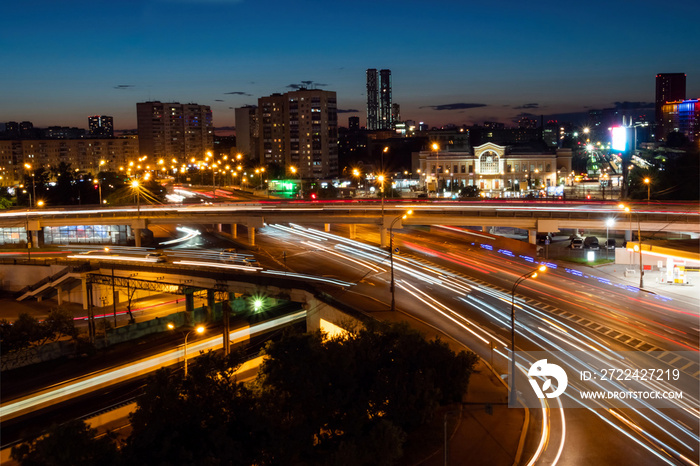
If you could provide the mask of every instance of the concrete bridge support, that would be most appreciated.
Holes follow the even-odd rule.
[[[250,246],[255,246],[255,227],[249,226],[248,227],[248,242]]]
[[[190,326],[194,324],[194,289],[185,290],[185,325],[190,325]]]
[[[325,223],[324,226],[324,231],[326,232],[330,232],[331,230],[331,224],[329,223]]]
[[[528,242],[531,244],[536,244],[537,236],[537,229],[528,229]]]
[[[231,230],[231,234],[232,238],[236,239],[237,237],[237,224],[234,223],[230,225]]]

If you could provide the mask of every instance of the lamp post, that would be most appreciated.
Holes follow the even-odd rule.
[[[640,221],[638,212],[634,211],[634,213],[637,217],[638,229],[638,243],[635,247],[639,254],[639,267],[640,275],[639,288],[642,289],[643,287],[643,274],[644,276],[643,263],[641,229]],[[633,211],[627,206],[620,204],[619,207],[624,209],[625,212],[629,213],[630,217],[630,232],[632,229],[632,215]]]
[[[131,183],[131,187],[135,189],[137,197],[137,216],[140,217],[140,184],[138,180],[134,179]]]
[[[435,157],[436,169],[435,167],[436,185],[437,183],[436,190],[437,195],[438,199],[440,197],[439,192],[440,185],[439,176],[440,169],[439,164],[439,145],[436,143],[432,143],[431,147],[434,152],[435,150]]]
[[[34,179],[35,175],[33,171],[31,174],[32,182],[32,194],[30,197],[30,207],[34,207],[34,203],[36,202],[35,185],[35,183]],[[31,170],[32,169],[32,165],[28,163],[24,164],[25,169]]]
[[[101,184],[101,183],[98,178],[94,178],[93,181],[94,184],[98,187],[99,199],[99,204],[101,207],[102,203]]]
[[[647,203],[651,202],[650,201],[650,182],[651,182],[650,178],[646,177],[643,181],[647,186]]]
[[[609,243],[609,228],[614,225],[615,220],[612,218],[608,218],[606,221],[606,241],[605,245],[606,251],[606,259],[608,259],[608,254],[609,246],[608,241]]]
[[[397,216],[392,222],[389,229],[390,243],[390,269],[391,277],[390,281],[391,303],[391,312],[395,311],[395,281],[394,276],[393,253],[393,229],[394,225],[397,221],[401,219],[405,219],[412,214],[412,210],[410,210],[402,216]]]
[[[381,192],[381,214],[383,220],[384,214],[384,183],[385,179],[384,175],[380,175],[376,178],[381,184],[380,188]]]
[[[511,363],[510,386],[510,396],[509,405],[514,405],[517,401],[515,378],[516,371],[515,354],[515,318],[514,297],[517,286],[522,282],[530,278],[536,278],[538,274],[537,272],[545,272],[547,268],[545,265],[540,265],[539,267],[520,276],[515,282],[511,291]]]
[[[191,330],[185,334],[184,345],[184,377],[186,378],[188,375],[188,367],[187,346],[187,342],[189,334],[193,332],[193,331],[201,335],[205,330],[204,326],[200,325]],[[174,330],[175,326],[172,322],[167,324],[168,329]]]

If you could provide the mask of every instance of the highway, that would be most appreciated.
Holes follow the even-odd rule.
[[[699,332],[697,300],[655,295],[562,265],[549,263],[549,269],[539,277],[522,282],[516,293],[516,348],[520,372],[515,381],[522,399],[530,386],[524,374],[541,352],[592,352],[593,362],[570,357],[564,363],[575,372],[587,369],[592,364],[605,368],[611,352],[636,351],[623,362],[627,367],[641,369],[667,363],[657,358],[659,354],[669,355],[682,372],[678,385],[685,389],[684,398],[659,406],[644,402],[595,400],[588,407],[560,409],[562,400],[538,400],[530,407],[532,422],[523,457],[532,459],[531,464],[698,464],[698,422],[697,363]],[[507,374],[511,355],[509,350],[511,289],[513,282],[536,267],[536,258],[501,248],[493,236],[453,227],[410,227],[395,231],[394,242],[398,249],[394,257],[397,308],[438,329],[492,362],[498,373]],[[262,264],[249,272],[259,274],[302,274],[355,285],[335,288],[334,297],[373,314],[389,310],[389,253],[372,245],[380,242],[376,227],[357,228],[358,241],[345,238],[340,230],[329,232],[293,224],[267,224],[258,231],[256,259]],[[672,389],[671,381],[638,381],[615,383],[645,389]],[[196,266],[221,267],[220,256],[203,253]],[[569,381],[577,393],[591,387],[603,387],[602,382]],[[169,261],[183,263],[182,252],[167,251]],[[565,404],[572,399],[562,397]]]
[[[578,273],[574,267],[551,268],[539,278],[524,282],[517,290],[516,351],[527,353],[542,351],[638,351],[627,363],[636,368],[659,366],[659,361],[650,361],[651,355],[666,352],[690,356],[689,362],[697,361],[698,335],[697,303],[653,295],[597,277]],[[395,244],[400,244],[401,254],[394,254],[397,307],[446,333],[489,360],[491,344],[495,344],[494,362],[499,372],[506,374],[509,360],[510,290],[516,279],[534,268],[534,258],[524,258],[484,248],[479,244],[489,244],[488,235],[479,238],[455,228],[410,228],[395,233]],[[531,433],[527,452],[541,464],[672,464],[698,464],[697,363],[683,376],[687,391],[684,399],[660,410],[648,404],[597,402],[594,409],[557,409],[556,402],[538,419],[547,421],[544,431]],[[372,312],[385,311],[389,306],[389,263],[386,251],[322,231],[294,225],[269,225],[259,231],[258,244],[268,259],[291,271],[306,273],[318,272],[320,263],[325,276],[358,284],[337,297]],[[360,238],[378,243],[378,234],[368,229],[357,234]],[[579,361],[569,361],[572,369],[579,371],[585,368]],[[526,378],[520,376],[517,387],[529,387]],[[605,356],[598,356],[599,365],[606,365]],[[640,384],[645,387],[655,386],[655,382]]]

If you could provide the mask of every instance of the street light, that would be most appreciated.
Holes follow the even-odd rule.
[[[199,325],[185,334],[184,347],[184,377],[186,378],[188,374],[188,368],[187,347],[187,342],[189,334],[194,331],[199,334],[204,333],[206,327]],[[171,330],[175,329],[175,325],[172,323],[168,323],[167,328]]]
[[[609,228],[613,226],[616,220],[612,218],[608,218],[605,223],[606,223],[606,241],[605,245],[606,251],[606,259],[608,259],[608,254],[609,246],[608,241],[609,243]]]
[[[516,369],[515,356],[515,314],[514,301],[515,291],[517,287],[521,282],[530,278],[536,278],[538,274],[537,272],[544,272],[548,269],[545,265],[541,265],[533,270],[524,274],[517,279],[514,284],[511,291],[511,363],[510,386],[510,399],[509,403],[512,407],[517,401],[515,378]]]
[[[101,184],[101,183],[98,178],[94,178],[93,181],[93,183],[98,187],[99,199],[99,203],[101,207],[102,203]]]
[[[377,179],[381,184],[380,188],[381,192],[381,210],[382,220],[384,216],[384,183],[385,179],[384,175],[378,175]]]
[[[397,221],[401,219],[405,219],[412,214],[412,210],[408,210],[407,213],[402,216],[397,216],[392,222],[389,229],[390,243],[390,262],[391,278],[390,282],[391,302],[391,312],[395,311],[395,283],[394,276],[393,253],[393,229],[394,225]]]
[[[30,207],[31,207],[35,206],[32,204],[36,202],[35,185],[34,176],[35,178],[35,173],[33,172],[31,173],[32,181],[32,195],[30,199]],[[32,169],[32,165],[28,163],[24,164],[25,169],[31,170]]]
[[[640,277],[639,288],[643,290],[643,277],[644,273],[643,266],[642,244],[641,229],[640,221],[638,212],[634,211],[634,213],[637,217],[638,227],[638,244],[634,248],[639,254],[639,263]],[[626,206],[623,204],[619,204],[620,209],[621,208],[630,215],[630,233],[632,229],[632,214],[633,212],[630,207]]]
[[[646,177],[643,181],[647,186],[647,203],[649,203],[650,199],[650,182],[651,182],[650,178]]]
[[[138,180],[134,179],[131,183],[131,187],[136,190],[137,198],[137,207],[138,217],[140,217],[140,184]]]

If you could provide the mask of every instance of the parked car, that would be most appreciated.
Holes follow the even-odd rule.
[[[616,247],[616,240],[614,239],[607,239],[605,243],[605,248],[608,249],[615,249]]]
[[[573,238],[571,241],[569,248],[574,249],[583,249],[583,246],[584,242],[583,238]]]
[[[591,236],[585,238],[584,243],[584,247],[585,249],[594,250],[598,250],[600,249],[599,244],[597,237]]]
[[[536,243],[539,245],[545,245],[551,243],[552,239],[552,237],[551,233],[537,233],[536,238]]]

